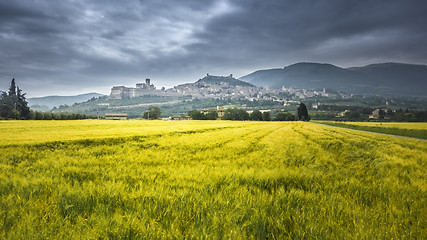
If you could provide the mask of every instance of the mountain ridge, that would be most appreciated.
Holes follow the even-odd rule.
[[[278,89],[285,87],[314,89],[319,88],[329,88],[357,94],[388,94],[409,95],[414,94],[423,95],[423,89],[427,88],[427,65],[421,65],[389,62],[385,63],[372,64],[361,67],[355,67],[343,68],[327,63],[300,62],[281,68],[259,70],[244,76],[238,79],[254,84],[259,87]]]
[[[225,82],[232,86],[242,86],[255,87],[253,84],[243,81],[240,80],[235,78],[231,75],[227,77],[223,76],[217,76],[209,75],[208,73],[208,75],[203,78],[202,78],[195,82],[197,84],[205,83],[210,84],[220,84],[224,82]]]
[[[94,92],[90,92],[92,93],[87,93],[69,96],[64,96],[54,95],[42,97],[27,98],[28,105],[33,109],[39,111],[48,111],[55,107],[57,107],[61,105],[72,105],[72,104],[86,101],[94,97],[99,97],[104,96],[106,95]]]

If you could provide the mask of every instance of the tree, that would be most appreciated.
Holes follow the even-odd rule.
[[[11,117],[12,111],[14,109],[14,105],[11,97],[5,92],[1,95],[0,102],[0,116],[3,118],[7,119]]]
[[[14,119],[20,119],[21,115],[18,110],[14,109],[13,109],[10,115],[11,118]]]
[[[22,91],[18,86],[17,88],[17,102],[16,107],[17,109],[20,113],[21,117],[26,118],[24,119],[29,119],[30,111],[30,107],[29,109],[28,104],[25,97],[26,93],[22,93]]]
[[[250,115],[250,119],[256,121],[261,121],[263,120],[263,116],[261,112],[258,110],[254,110]]]
[[[16,88],[15,79],[13,78],[11,82],[11,85],[9,89],[9,96],[15,96],[16,94]]]
[[[188,112],[188,115],[192,118],[190,119],[197,120],[206,120],[206,117],[201,111],[197,110],[192,110]]]
[[[52,120],[52,113],[48,112],[44,112],[46,113],[43,113],[43,120]]]
[[[0,98],[0,113],[1,117],[5,118],[22,119],[29,119],[30,109],[27,104],[25,97],[25,93],[23,94],[21,89],[16,86],[15,79],[12,79],[8,94],[3,93]]]
[[[215,111],[211,111],[206,114],[206,119],[209,120],[216,120],[218,117],[218,113]]]
[[[295,115],[294,115],[290,113],[286,113],[280,112],[278,113],[277,113],[275,117],[275,121],[295,121]]]
[[[236,108],[233,108],[225,110],[223,118],[225,120],[250,120],[249,115],[245,110]]]
[[[386,115],[386,113],[384,109],[380,109],[378,115],[379,115],[379,119],[384,119]]]
[[[28,115],[28,119],[31,120],[35,120],[36,114],[36,112],[32,110],[30,110],[30,113]]]
[[[346,112],[345,115],[346,118],[351,121],[355,121],[362,120],[361,117],[360,113],[356,111],[348,111],[350,112]]]
[[[35,114],[35,120],[43,120],[44,116],[42,112],[40,112],[36,111]]]
[[[262,116],[263,121],[271,121],[271,119],[270,112],[264,112],[263,111]]]
[[[151,105],[145,113],[144,111],[143,118],[146,119],[159,119],[161,115],[161,113],[160,108],[156,107],[151,107]]]
[[[300,105],[297,110],[298,116],[298,120],[307,121],[311,120],[310,119],[310,117],[308,113],[306,105],[304,103],[300,103]]]

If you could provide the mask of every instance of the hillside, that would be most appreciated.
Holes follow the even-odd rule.
[[[343,91],[350,93],[365,94],[406,95],[425,95],[424,90],[427,86],[427,65],[417,65],[393,63],[389,63],[369,65],[364,67],[342,68],[330,64],[310,63],[298,63],[286,67],[282,69],[275,69],[261,70],[242,77],[239,79],[261,87],[279,89],[283,86],[285,87],[314,89],[319,88],[328,88]]]
[[[103,94],[95,93],[88,93],[84,94],[80,94],[75,96],[51,96],[32,98],[27,98],[28,104],[31,108],[31,109],[39,111],[48,111],[52,109],[53,107],[57,107],[63,105],[71,105],[75,103],[84,102],[94,97],[97,97],[104,96]]]
[[[231,86],[237,86],[254,87],[254,85],[247,82],[242,81],[234,78],[231,76],[227,77],[221,76],[215,76],[207,75],[207,76],[197,81],[196,84],[215,84],[219,85],[223,83],[227,83]]]
[[[427,65],[416,65],[396,63],[384,63],[382,64],[376,64],[370,65],[363,67],[359,67],[349,68],[349,70],[356,72],[365,74],[369,76],[369,79],[376,83],[379,86],[396,90],[406,93],[411,94],[412,92],[416,93],[425,94],[425,89],[427,89]]]

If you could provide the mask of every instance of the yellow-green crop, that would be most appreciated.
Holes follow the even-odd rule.
[[[427,139],[427,123],[425,122],[364,122],[345,122],[323,121],[315,121],[315,122],[328,125],[341,127],[359,130],[375,132],[387,134],[398,135],[402,136],[418,138],[423,139]]]
[[[141,239],[164,238],[291,239],[422,239],[427,238],[427,166],[427,145],[425,141],[398,138],[329,127],[303,122],[252,122],[196,121],[169,122],[155,121],[16,121],[0,122],[0,133],[5,135],[0,144],[0,239],[43,239],[56,238],[77,239]]]

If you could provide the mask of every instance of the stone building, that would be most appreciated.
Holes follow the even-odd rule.
[[[135,88],[131,87],[119,86],[113,86],[109,97],[112,99],[122,99],[138,97],[146,95],[156,95],[160,94],[160,91],[156,90],[155,86],[154,85],[150,83],[150,79],[146,78],[145,83],[137,83]]]
[[[110,120],[126,120],[127,118],[127,113],[106,113],[105,115],[105,119]]]

